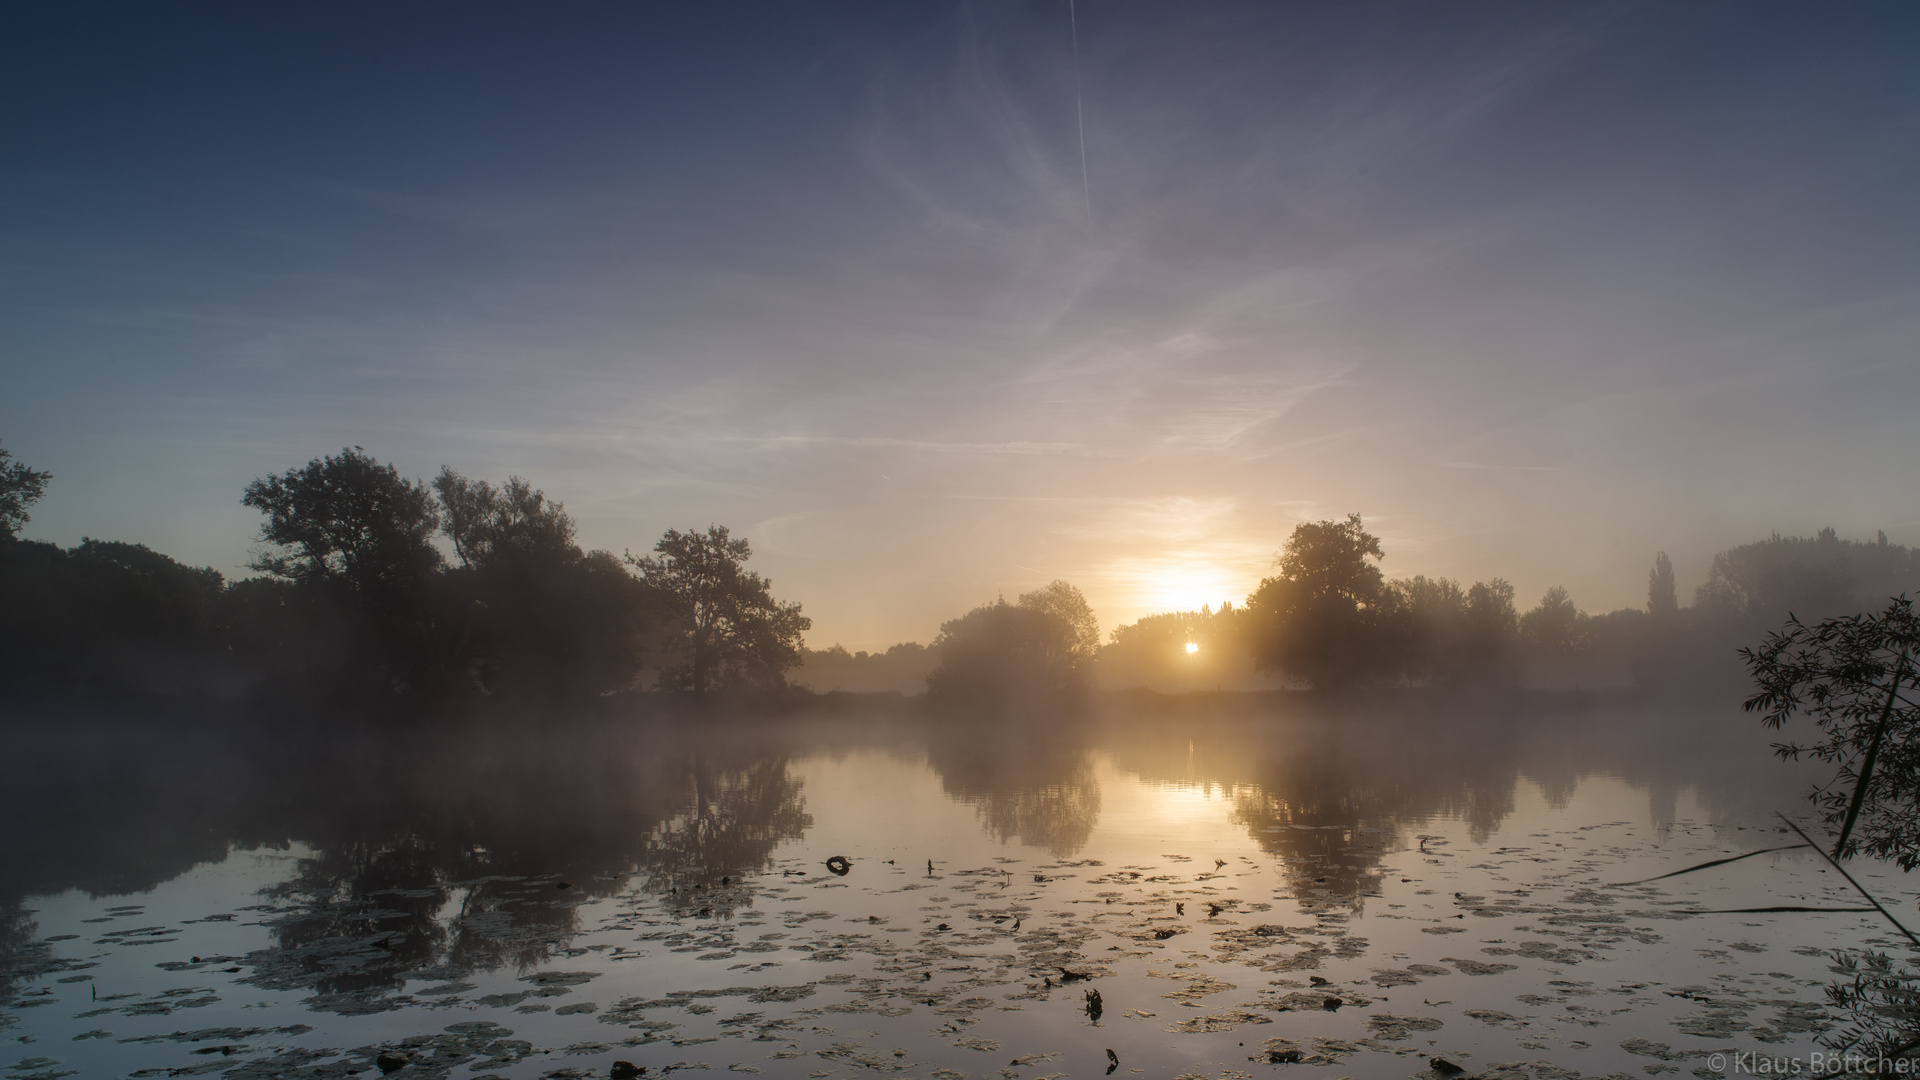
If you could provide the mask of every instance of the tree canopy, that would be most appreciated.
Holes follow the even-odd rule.
[[[1553,586],[1547,590],[1538,606],[1520,618],[1520,630],[1525,639],[1551,657],[1562,659],[1572,655],[1585,640],[1586,616],[1580,612],[1563,586]]]
[[[1099,648],[1099,627],[1080,590],[1058,579],[1043,588],[1023,594],[1011,605],[1003,597],[944,623],[932,647],[939,657],[939,664],[927,677],[928,692],[937,699],[998,705],[1016,695],[1077,690],[1084,684],[1087,671]]]
[[[458,613],[457,661],[488,691],[538,689],[546,697],[587,697],[632,688],[639,676],[645,636],[654,620],[648,592],[616,555],[605,551],[582,552],[575,542],[576,526],[562,505],[517,475],[499,486],[471,480],[444,466],[431,485],[441,507],[441,529],[451,541],[461,565],[441,576],[442,610]]]
[[[13,461],[10,451],[0,448],[0,539],[11,539],[31,520],[26,508],[42,498],[48,483],[52,478],[50,473],[29,468],[24,463]]]
[[[653,557],[626,557],[657,596],[668,619],[668,658],[661,675],[662,688],[688,689],[698,693],[726,686],[783,684],[782,673],[800,663],[802,635],[812,625],[797,603],[784,603],[773,598],[771,581],[744,567],[752,553],[748,540],[731,538],[728,528],[711,525],[706,532],[669,530],[655,546]]]
[[[1285,672],[1320,688],[1343,686],[1371,676],[1392,653],[1385,645],[1386,614],[1392,598],[1377,563],[1385,557],[1378,538],[1365,531],[1360,514],[1350,514],[1344,522],[1326,520],[1297,525],[1276,561],[1277,575],[1264,579],[1247,602],[1247,612],[1255,627],[1251,641],[1258,670]]]
[[[1812,537],[1784,537],[1776,533],[1766,540],[1734,547],[1715,556],[1706,581],[1696,590],[1695,606],[1719,615],[1735,617],[1752,624],[1777,624],[1791,613],[1810,620],[1878,608],[1888,597],[1912,588],[1920,576],[1920,551],[1889,543],[1883,532],[1872,542],[1842,540],[1831,527],[1821,529]]]
[[[1094,613],[1079,589],[1064,580],[1056,579],[1044,587],[1019,595],[1017,606],[1055,617],[1068,627],[1071,635],[1068,650],[1075,668],[1083,666],[1094,658],[1101,645],[1099,625]]]
[[[1649,572],[1649,588],[1648,613],[1658,619],[1671,619],[1677,616],[1679,609],[1675,574],[1672,563],[1666,552],[1657,552],[1653,568]]]
[[[431,493],[420,483],[402,477],[392,464],[381,464],[357,445],[282,474],[254,480],[246,488],[241,502],[268,515],[258,538],[281,549],[258,556],[250,567],[282,579],[307,584],[338,584],[367,599],[409,590],[443,561],[431,538],[441,522]]]
[[[513,475],[497,490],[486,481],[470,481],[445,466],[431,484],[441,506],[441,530],[449,537],[463,566],[484,568],[501,559],[563,561],[581,557],[575,543],[575,524],[560,502],[550,502],[524,478]]]

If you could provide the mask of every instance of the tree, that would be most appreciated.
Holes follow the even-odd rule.
[[[673,649],[682,661],[662,674],[663,685],[702,693],[717,687],[742,684],[783,685],[781,673],[801,663],[802,633],[812,626],[798,603],[783,603],[773,598],[770,581],[743,566],[752,555],[748,540],[731,540],[728,528],[711,525],[706,532],[669,530],[654,547],[655,557],[627,558],[657,595],[672,622]]]
[[[1501,667],[1510,645],[1518,634],[1518,618],[1514,604],[1515,588],[1504,579],[1496,578],[1488,582],[1477,583],[1468,590],[1463,649],[1463,660],[1468,669],[1483,673],[1493,672]]]
[[[574,541],[575,525],[561,503],[551,502],[525,479],[514,475],[498,490],[485,481],[470,481],[444,466],[432,484],[441,506],[442,531],[451,539],[463,566],[484,569],[498,559],[525,561],[568,562],[582,557]]]
[[[1229,680],[1241,680],[1251,671],[1240,667],[1250,652],[1245,636],[1245,611],[1226,601],[1217,611],[1209,605],[1198,611],[1160,613],[1146,616],[1131,624],[1116,627],[1098,659],[1100,684],[1111,687],[1148,686],[1155,689],[1217,687]]]
[[[574,541],[575,524],[563,507],[517,475],[499,487],[467,479],[445,466],[431,484],[441,506],[442,530],[452,541],[462,566],[446,575],[445,591],[461,612],[457,659],[481,686],[490,691],[536,692],[547,697],[588,697],[631,687],[638,673],[649,614],[648,591],[618,557],[603,551],[583,553]]]
[[[1392,582],[1387,586],[1396,627],[1390,642],[1404,676],[1433,685],[1451,680],[1461,666],[1461,650],[1467,613],[1467,595],[1453,579],[1417,577]]]
[[[1766,726],[1777,729],[1797,713],[1811,717],[1824,738],[1817,743],[1777,743],[1774,750],[1784,758],[1796,759],[1803,754],[1838,766],[1837,782],[1811,795],[1836,835],[1833,857],[1842,858],[1863,852],[1878,858],[1894,858],[1905,871],[1920,865],[1920,707],[1908,695],[1920,689],[1920,622],[1909,599],[1902,594],[1880,612],[1829,618],[1810,626],[1790,617],[1781,631],[1770,633],[1760,650],[1740,650],[1756,688],[1743,708],[1761,714]]]
[[[1649,588],[1648,613],[1657,619],[1671,619],[1677,616],[1678,610],[1676,579],[1671,561],[1665,552],[1658,552],[1654,565],[1649,574]]]
[[[1723,551],[1715,556],[1706,581],[1696,590],[1695,606],[1716,617],[1776,625],[1790,613],[1809,620],[1877,608],[1884,598],[1907,589],[1920,574],[1920,551],[1880,541],[1859,542],[1840,539],[1832,528],[1823,528],[1813,537],[1783,537],[1776,533],[1768,539]]]
[[[1432,686],[1491,677],[1500,673],[1507,649],[1516,633],[1512,586],[1502,579],[1476,583],[1467,590],[1451,579],[1417,576],[1388,583],[1386,601],[1380,609],[1382,623],[1389,628],[1381,634],[1381,647],[1391,654],[1381,660],[1391,660],[1408,679]]]
[[[1377,673],[1392,657],[1384,639],[1389,630],[1387,608],[1393,603],[1377,562],[1385,558],[1378,538],[1366,532],[1359,514],[1350,514],[1343,523],[1329,520],[1297,525],[1276,563],[1279,574],[1263,580],[1246,605],[1256,628],[1253,639],[1255,665],[1262,672],[1283,671],[1322,688],[1343,686]]]
[[[1020,607],[1048,614],[1061,620],[1071,631],[1070,653],[1076,668],[1091,662],[1100,649],[1099,623],[1080,590],[1066,581],[1057,579],[1044,587],[1021,595],[1016,603]]]
[[[1554,659],[1563,660],[1570,658],[1584,642],[1586,615],[1578,610],[1565,587],[1553,586],[1544,594],[1539,605],[1520,618],[1520,631],[1526,639]]]
[[[241,502],[268,515],[259,539],[282,550],[255,558],[250,568],[304,585],[340,587],[377,606],[413,591],[442,560],[430,540],[440,520],[429,491],[420,483],[403,478],[392,465],[380,463],[357,446],[278,475],[256,480],[248,485]]]
[[[233,673],[222,630],[223,579],[212,569],[188,567],[140,545],[84,539],[79,546],[64,550],[50,543],[26,540],[9,543],[0,564],[0,686],[10,693],[53,689],[64,693],[183,692],[217,686]]]
[[[47,484],[52,478],[50,473],[29,468],[24,463],[12,461],[12,453],[0,447],[0,539],[12,539],[30,519],[26,508],[42,498]]]
[[[1000,599],[944,623],[932,647],[940,664],[926,677],[929,694],[938,699],[995,705],[1020,697],[1077,689],[1083,683],[1092,655],[1085,648],[1086,623],[1073,618],[1076,611],[1092,618],[1077,590],[1061,581],[1045,589],[1023,595],[1016,605]]]

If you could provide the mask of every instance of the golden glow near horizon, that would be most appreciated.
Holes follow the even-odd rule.
[[[1141,615],[1166,612],[1197,611],[1204,607],[1217,607],[1228,601],[1239,603],[1257,581],[1258,574],[1249,575],[1248,568],[1230,568],[1204,556],[1195,557],[1192,553],[1176,553],[1157,558],[1133,561],[1117,576],[1118,609],[1141,613],[1120,621],[1130,622]]]
[[[1185,647],[1186,654],[1192,655],[1198,652],[1199,648],[1197,644],[1193,642],[1188,642]]]

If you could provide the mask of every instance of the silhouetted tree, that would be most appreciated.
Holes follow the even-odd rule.
[[[1496,578],[1490,581],[1477,583],[1468,590],[1462,657],[1466,670],[1484,675],[1496,672],[1505,664],[1510,647],[1518,633],[1518,616],[1514,605],[1515,589],[1506,579]]]
[[[435,624],[430,590],[443,559],[431,541],[440,519],[427,486],[401,476],[392,465],[380,463],[357,446],[281,474],[255,480],[246,487],[242,503],[267,515],[259,538],[278,549],[261,554],[249,565],[310,595],[307,601],[340,612],[348,639],[339,655],[340,667],[310,674],[327,677],[337,690],[369,680],[397,693],[450,668],[445,632]]]
[[[203,690],[228,675],[230,665],[222,647],[223,580],[212,569],[187,567],[144,546],[88,539],[65,551],[49,542],[14,540],[0,552],[0,687],[92,694],[136,692],[169,693]]]
[[[1388,583],[1386,608],[1397,625],[1394,633],[1385,637],[1381,646],[1392,649],[1394,665],[1409,679],[1431,685],[1451,681],[1461,668],[1467,613],[1467,594],[1452,579],[1418,576]]]
[[[1197,612],[1173,612],[1146,616],[1132,624],[1116,627],[1098,659],[1099,684],[1119,688],[1139,686],[1183,690],[1245,684],[1253,676],[1244,610],[1227,601],[1217,610],[1207,605]]]
[[[1832,528],[1823,528],[1813,537],[1783,537],[1776,533],[1766,540],[1723,551],[1715,557],[1707,579],[1696,592],[1695,605],[1712,617],[1745,619],[1750,625],[1776,623],[1791,613],[1809,620],[1876,607],[1887,597],[1909,590],[1920,577],[1920,554],[1909,548],[1884,542],[1884,535],[1869,543],[1841,540]]]
[[[574,542],[575,524],[561,505],[517,475],[498,488],[484,481],[470,481],[445,466],[431,485],[441,505],[442,529],[453,542],[462,565],[445,576],[452,604],[462,608],[460,649],[468,669],[486,689],[536,690],[546,696],[591,696],[631,687],[639,673],[644,634],[649,624],[649,592],[611,552],[583,553]]]
[[[1649,574],[1649,586],[1648,613],[1656,619],[1671,619],[1678,615],[1678,606],[1676,580],[1672,564],[1666,552],[1657,552],[1655,563]]]
[[[936,654],[929,648],[916,642],[903,642],[891,646],[883,652],[850,651],[838,644],[822,649],[803,649],[803,664],[788,675],[791,681],[817,691],[878,692],[891,691],[910,694],[924,689],[926,677],[934,665]]]
[[[338,585],[374,603],[415,588],[442,560],[430,540],[440,521],[432,496],[423,484],[403,478],[392,465],[380,463],[357,446],[277,476],[254,480],[247,487],[241,503],[268,515],[259,539],[282,550],[257,557],[250,567],[279,578],[309,585]]]
[[[1255,664],[1261,671],[1283,671],[1318,687],[1338,687],[1378,673],[1392,659],[1385,636],[1391,631],[1385,616],[1392,599],[1376,562],[1384,557],[1378,538],[1365,531],[1359,514],[1352,514],[1343,523],[1329,520],[1297,525],[1277,561],[1278,575],[1263,580],[1246,605],[1254,626],[1253,641]]]
[[[463,566],[485,569],[498,559],[511,558],[563,562],[580,556],[574,542],[575,524],[560,502],[550,502],[524,478],[513,476],[499,490],[484,481],[473,482],[444,466],[431,485],[441,504],[441,530],[451,539]]]
[[[797,603],[782,603],[771,595],[771,582],[743,566],[752,555],[748,540],[732,540],[726,527],[710,526],[707,532],[669,530],[654,547],[655,557],[626,557],[656,594],[670,622],[668,633],[679,662],[664,669],[662,688],[689,689],[697,693],[729,685],[783,685],[782,673],[800,663],[802,634],[812,625]]]
[[[24,463],[12,461],[12,453],[0,447],[0,539],[12,539],[30,519],[26,508],[42,498],[52,474],[28,468]]]
[[[940,699],[998,705],[1018,696],[1082,688],[1098,643],[1098,626],[1078,589],[1060,580],[1043,589],[1022,595],[1017,603],[1009,604],[1002,598],[944,623],[932,647],[940,663],[927,677],[928,694]]]
[[[1101,645],[1098,621],[1080,590],[1066,581],[1057,579],[1042,588],[1021,594],[1018,600],[1019,606],[1053,615],[1070,627],[1073,635],[1070,649],[1078,667],[1092,660]]]
[[[1575,606],[1564,586],[1553,586],[1544,594],[1538,606],[1520,618],[1520,630],[1527,640],[1554,658],[1567,659],[1582,645],[1584,614]]]
[[[1411,681],[1433,686],[1485,680],[1503,673],[1506,654],[1516,632],[1512,585],[1501,579],[1478,583],[1464,591],[1455,580],[1417,577],[1390,582],[1381,609],[1381,622],[1390,629],[1380,637],[1378,647],[1386,652],[1381,659]]]

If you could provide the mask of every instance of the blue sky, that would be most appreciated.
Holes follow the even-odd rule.
[[[413,474],[524,475],[574,512],[588,546],[643,550],[666,528],[725,524],[754,541],[757,565],[816,618],[813,645],[929,640],[943,617],[1061,576],[1083,587],[1107,628],[1150,611],[1246,596],[1296,522],[1359,512],[1383,538],[1389,575],[1508,576],[1528,603],[1559,582],[1589,611],[1641,603],[1654,551],[1670,551],[1689,591],[1715,551],[1774,531],[1919,540],[1920,66],[1911,61],[1920,15],[1907,5],[1078,3],[1078,69],[1065,1],[969,4],[11,6],[0,27],[0,442],[56,479],[26,535],[138,539],[184,560],[242,574],[258,519],[237,502],[247,480],[355,444]]]

